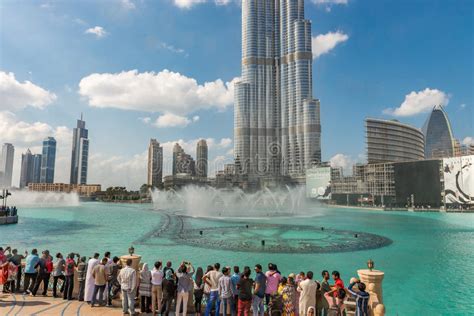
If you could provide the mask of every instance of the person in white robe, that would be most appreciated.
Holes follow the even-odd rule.
[[[99,264],[99,254],[95,253],[93,258],[92,258],[88,261],[86,278],[85,285],[85,295],[84,300],[87,302],[91,302],[92,300],[95,283],[94,277],[93,277],[92,273],[95,267],[95,266]]]
[[[313,271],[308,271],[306,280],[300,282],[298,286],[297,290],[300,294],[299,302],[299,306],[300,316],[306,316],[304,311],[308,311],[309,307],[316,307],[316,297],[317,283],[312,280],[313,276]]]

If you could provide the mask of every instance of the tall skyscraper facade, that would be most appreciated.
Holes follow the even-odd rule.
[[[148,148],[148,163],[147,180],[147,184],[152,187],[161,187],[162,183],[163,163],[163,149],[160,145],[156,139],[151,139]]]
[[[11,187],[12,183],[13,166],[14,160],[14,147],[11,143],[6,143],[2,145],[2,150],[0,160],[0,187],[4,187],[7,188]]]
[[[71,159],[71,163],[70,184],[87,184],[88,159],[89,147],[88,131],[85,127],[85,121],[82,120],[82,114],[81,119],[77,121],[77,127],[73,130],[72,153]]]
[[[206,140],[202,139],[198,141],[196,151],[196,176],[206,178],[208,174],[208,148]]]
[[[238,173],[248,175],[249,179],[257,179],[261,177],[298,176],[304,175],[306,168],[321,160],[321,144],[320,105],[319,100],[312,98],[312,70],[311,21],[304,19],[304,0],[242,0],[242,70],[241,81],[235,85],[234,120],[234,154]]]
[[[42,160],[42,155],[40,154],[33,154],[33,170],[31,183],[40,183],[41,174]]]
[[[415,160],[420,160],[424,159],[424,138],[423,133],[419,129],[395,120],[385,120],[381,119],[367,118],[365,121],[366,129],[367,159],[369,164],[375,163],[396,162]]]
[[[56,140],[52,137],[48,137],[43,141],[42,158],[41,170],[40,183],[54,183],[55,162],[56,152]]]
[[[434,107],[423,127],[423,131],[425,139],[425,159],[433,158],[452,157],[455,151],[455,140],[452,131],[450,122],[446,113],[441,105]]]
[[[177,143],[173,146],[173,160],[172,173],[173,175],[182,174],[186,174],[194,176],[196,174],[195,165],[195,161],[190,155],[185,153],[183,148]]]
[[[28,186],[28,184],[33,182],[34,172],[34,159],[32,154],[30,150],[29,149],[25,152],[27,153],[22,154],[21,166],[20,185],[19,183],[20,188],[24,188]]]

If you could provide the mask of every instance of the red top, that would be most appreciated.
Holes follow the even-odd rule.
[[[341,278],[337,279],[335,282],[335,286],[340,289],[344,289],[344,283]],[[337,292],[336,292],[333,293],[335,298],[337,296]]]

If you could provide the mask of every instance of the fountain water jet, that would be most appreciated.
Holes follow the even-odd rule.
[[[12,206],[14,205],[18,207],[53,207],[76,206],[80,206],[79,196],[75,193],[51,192],[39,192],[19,190],[20,191],[13,191],[11,196],[8,200],[8,204]]]
[[[172,210],[177,210],[188,216],[209,217],[215,217],[219,216],[230,217],[265,217],[270,216],[305,215],[311,214],[305,204],[305,192],[304,187],[286,188],[286,190],[277,190],[273,191],[267,188],[261,191],[254,193],[244,193],[241,189],[227,190],[219,190],[209,187],[187,186],[178,191],[173,190],[165,191],[154,191],[151,193],[154,206],[155,209]]]

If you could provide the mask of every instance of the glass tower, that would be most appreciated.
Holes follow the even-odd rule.
[[[82,120],[82,114],[81,119],[77,121],[77,127],[73,131],[72,152],[71,161],[71,165],[70,184],[86,184],[87,182],[88,157],[89,147],[88,131],[85,127],[85,121]]]
[[[423,128],[423,131],[425,139],[425,158],[428,159],[433,158],[452,157],[454,154],[454,148],[455,144],[453,135],[448,117],[442,106],[438,106],[434,107]]]
[[[261,177],[298,176],[304,175],[306,168],[321,159],[320,138],[321,133],[320,120],[320,104],[312,95],[312,62],[311,39],[311,22],[304,19],[304,0],[242,0],[242,70],[241,81],[235,85],[234,124],[234,153],[238,173],[248,176],[249,180],[255,180]]]
[[[22,154],[21,165],[20,186],[20,188],[24,188],[28,186],[29,183],[33,182],[33,180],[34,174],[33,176],[34,168],[34,158],[30,150],[31,149],[27,149],[26,153]]]
[[[41,172],[40,181],[42,183],[54,183],[55,162],[56,152],[56,140],[52,137],[48,137],[43,141],[42,158]]]

